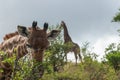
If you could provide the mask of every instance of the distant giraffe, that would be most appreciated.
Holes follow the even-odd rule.
[[[63,27],[64,31],[64,44],[69,44],[70,43],[72,45],[69,49],[65,51],[66,59],[67,61],[67,53],[72,52],[74,52],[75,57],[76,61],[76,65],[77,63],[77,55],[81,61],[82,63],[82,58],[80,52],[80,48],[78,44],[73,42],[68,32],[68,31],[67,27],[64,21],[61,21],[61,23],[60,27]]]
[[[36,25],[37,27],[37,23],[35,20],[32,24],[32,28],[31,26],[30,29],[27,29],[27,28],[23,26],[19,26],[17,27],[18,31],[14,33],[13,34],[15,35],[7,34],[9,37],[5,37],[7,38],[0,44],[0,50],[4,51],[5,53],[4,55],[9,58],[10,57],[12,57],[14,53],[14,49],[16,48],[17,50],[15,56],[16,54],[16,60],[20,60],[19,59],[27,54],[28,54],[29,50],[28,52],[27,47],[30,47],[32,50],[32,55],[33,59],[34,59],[39,62],[42,62],[43,60],[43,56],[44,52],[49,45],[49,40],[48,42],[49,37],[53,37],[57,35],[56,34],[60,33],[60,31],[58,30],[54,30],[50,32],[49,33],[48,35],[47,31],[48,27],[48,23],[44,23],[44,25],[43,29],[37,28]],[[4,60],[2,55],[0,55],[0,69],[4,70],[2,71],[4,72],[0,72],[0,80],[9,80],[11,79],[11,75],[13,71],[12,72],[12,67],[9,63],[5,62],[6,63],[2,62]],[[40,77],[42,76],[44,72],[43,73],[43,69],[41,72],[41,66],[39,66],[38,69]],[[52,33],[53,31],[54,33],[54,34]]]

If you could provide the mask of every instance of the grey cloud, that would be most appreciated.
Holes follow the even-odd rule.
[[[20,24],[21,25],[30,26],[33,20],[37,20],[40,26],[42,26],[45,21],[49,22],[51,26],[52,25],[55,25],[59,23],[60,23],[61,20],[64,20],[68,26],[69,32],[74,41],[83,41],[81,40],[88,41],[92,41],[94,38],[94,40],[106,34],[115,34],[117,35],[116,31],[119,27],[119,24],[113,23],[111,23],[112,18],[118,10],[120,3],[120,1],[108,0],[67,0],[11,0],[13,1],[5,0],[1,0],[0,3],[0,33],[1,31],[0,37],[0,41],[2,41],[2,38],[4,34],[11,32],[16,30],[16,26]]]

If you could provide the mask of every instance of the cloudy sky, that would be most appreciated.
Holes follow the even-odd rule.
[[[16,30],[16,26],[19,25],[29,26],[31,25],[33,20],[34,20],[38,21],[38,25],[41,26],[42,26],[44,22],[48,22],[50,26],[51,25],[55,25],[58,24],[63,20],[65,21],[68,27],[69,33],[72,38],[72,40],[82,46],[82,42],[83,43],[87,41],[91,43],[89,44],[94,47],[94,51],[98,53],[99,55],[103,55],[103,51],[106,46],[110,43],[114,42],[118,42],[119,39],[117,31],[120,27],[120,24],[118,23],[113,23],[111,22],[113,17],[117,13],[119,8],[120,8],[120,0],[0,0],[0,42],[2,42],[2,38],[6,33],[13,32]]]

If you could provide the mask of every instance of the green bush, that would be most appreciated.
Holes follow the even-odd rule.
[[[120,44],[116,45],[117,44],[113,43],[112,44],[108,46],[108,49],[107,47],[105,53],[106,51],[106,58],[110,65],[114,67],[113,68],[116,70],[114,71],[120,70]]]

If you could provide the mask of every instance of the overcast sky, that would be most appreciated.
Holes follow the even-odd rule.
[[[95,50],[99,55],[103,53],[103,51],[106,46],[107,45],[112,42],[117,42],[119,39],[117,31],[120,27],[120,24],[118,23],[111,23],[112,20],[115,15],[120,7],[120,0],[0,0],[0,42],[2,42],[2,38],[6,33],[13,32],[16,30],[17,30],[16,27],[18,25],[31,26],[33,20],[34,20],[38,21],[38,25],[41,26],[42,26],[44,22],[48,22],[50,26],[51,25],[55,25],[58,24],[63,20],[65,21],[68,27],[69,33],[72,38],[72,40],[82,46],[82,42],[83,43],[87,41],[91,43],[92,44],[90,45],[95,47]]]

